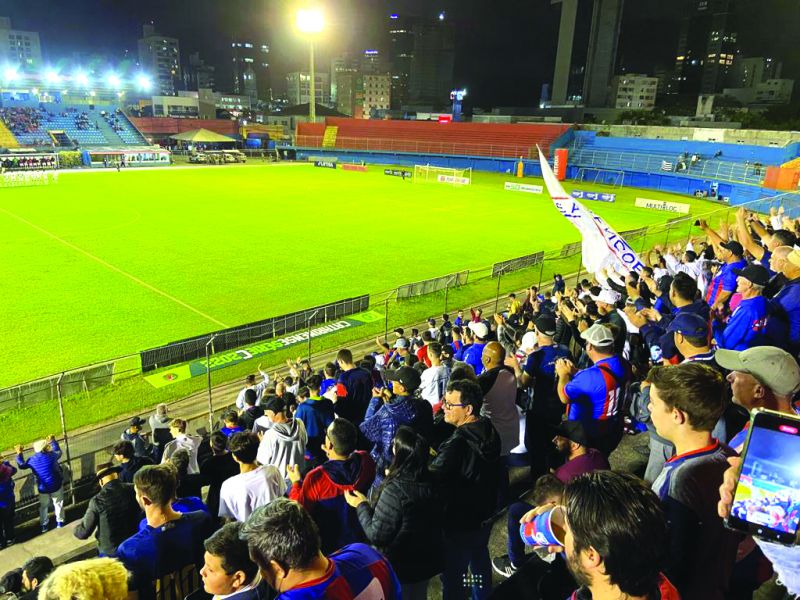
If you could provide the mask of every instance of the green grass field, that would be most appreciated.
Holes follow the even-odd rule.
[[[62,174],[56,186],[0,189],[0,279],[3,283],[3,351],[0,355],[0,388],[97,361],[131,353],[156,345],[364,293],[376,292],[457,270],[478,268],[539,250],[553,249],[578,238],[578,232],[558,214],[548,196],[503,191],[508,175],[476,173],[470,187],[412,183],[384,175],[381,166],[366,174],[288,164],[283,165]],[[633,207],[636,196],[690,202],[695,209],[712,210],[710,203],[653,191],[622,188],[615,204],[586,203],[619,231],[665,221],[671,214]],[[601,190],[602,186],[566,184],[567,189]]]

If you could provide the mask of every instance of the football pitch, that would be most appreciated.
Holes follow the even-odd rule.
[[[503,181],[516,181],[509,175],[475,172],[471,186],[413,182],[383,175],[383,167],[373,165],[367,173],[316,168],[311,165],[286,163],[275,165],[61,173],[56,185],[0,189],[0,279],[3,283],[3,351],[0,355],[0,388],[192,336],[460,270],[479,268],[540,250],[550,250],[579,239],[578,232],[557,211],[546,193],[540,195],[504,191]],[[689,202],[695,210],[712,211],[717,205],[687,197],[632,188],[612,189],[587,183],[566,182],[566,190],[614,191],[617,203],[584,202],[619,231],[664,222],[672,214],[633,207],[635,197]],[[542,184],[541,180],[526,177],[525,183]]]

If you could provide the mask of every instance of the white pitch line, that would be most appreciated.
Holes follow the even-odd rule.
[[[166,298],[208,320],[224,328],[228,328],[229,326],[207,314],[175,297],[163,291],[127,272],[56,235],[45,229],[4,208],[0,207],[0,211],[35,229],[41,233],[55,240],[95,261],[109,269],[118,273],[128,278],[138,284]]]

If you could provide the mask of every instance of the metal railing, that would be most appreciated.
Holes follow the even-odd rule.
[[[501,158],[517,158],[521,156],[527,159],[537,158],[536,143],[542,144],[542,149],[546,154],[549,150],[550,137],[544,137],[529,145],[510,145],[479,143],[464,143],[442,142],[430,140],[412,140],[359,137],[344,137],[338,136],[334,148],[325,149],[338,150],[353,150],[455,155],[465,156],[470,155]],[[302,148],[322,148],[323,136],[303,135],[296,135],[295,146]]]
[[[96,465],[110,461],[110,448],[118,441],[132,415],[147,416],[157,403],[168,403],[170,417],[188,419],[192,431],[213,426],[220,411],[233,404],[246,374],[256,371],[255,367],[262,361],[272,373],[289,358],[305,357],[343,347],[360,348],[363,353],[376,349],[373,343],[363,341],[386,336],[395,328],[416,326],[432,316],[439,321],[443,312],[453,315],[458,308],[466,310],[483,302],[487,312],[502,310],[506,295],[533,286],[548,286],[554,274],[584,276],[579,242],[569,240],[564,246],[544,252],[541,258],[528,255],[469,270],[469,281],[462,281],[452,275],[443,277],[443,285],[429,286],[423,295],[398,300],[398,287],[369,295],[371,317],[356,327],[345,328],[321,337],[312,335],[310,318],[307,330],[292,333],[292,345],[259,355],[252,355],[245,349],[213,352],[213,344],[208,344],[208,356],[200,357],[190,364],[200,370],[193,377],[156,388],[147,377],[171,374],[171,370],[143,374],[137,353],[55,374],[0,391],[0,416],[14,416],[24,426],[12,430],[0,417],[0,437],[5,443],[4,453],[8,455],[12,446],[31,430],[38,439],[59,430],[65,453],[63,463],[68,477],[67,498],[74,503],[91,495],[95,486],[94,474]],[[730,223],[738,206],[721,205],[705,214],[679,217],[664,214],[665,221],[629,232],[629,243],[644,261],[651,247],[685,242],[700,231],[692,228],[695,218],[706,218],[714,227],[720,219]],[[33,518],[38,507],[33,477],[23,470],[16,475],[19,519]],[[800,207],[798,195],[785,194],[772,198],[760,198],[751,204],[762,212],[786,204],[789,214]],[[54,431],[35,431],[32,427],[47,418]],[[235,355],[226,368],[202,368],[213,361],[222,364]],[[124,400],[128,414],[120,415],[115,405]],[[526,260],[531,265],[518,270],[511,270]],[[322,362],[315,362],[314,369],[322,368]]]
[[[590,149],[585,147],[571,147],[569,157],[570,164],[580,167],[621,170],[663,174],[667,173],[698,178],[705,178],[728,182],[761,185],[767,168],[757,163],[742,163],[709,159],[702,159],[692,164],[690,158],[685,159],[679,155],[626,152],[614,152]]]

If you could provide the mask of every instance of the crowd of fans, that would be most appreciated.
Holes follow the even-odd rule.
[[[170,418],[163,404],[149,420],[133,418],[113,450],[114,460],[96,471],[100,488],[73,534],[83,540],[95,534],[100,558],[58,567],[44,557],[36,557],[0,581],[7,589],[40,598],[124,598],[131,589],[141,598],[368,598],[427,599],[431,579],[440,576],[443,598],[555,598],[746,599],[775,573],[791,598],[800,592],[800,550],[746,537],[724,526],[751,410],[765,408],[793,415],[800,413],[794,397],[800,390],[800,250],[796,249],[798,223],[777,212],[762,218],[741,209],[732,228],[697,222],[705,235],[685,247],[655,248],[641,274],[601,271],[569,290],[559,275],[548,292],[532,287],[519,297],[511,293],[505,312],[487,317],[478,309],[428,320],[427,329],[394,330],[392,340],[377,339],[377,350],[357,359],[345,348],[319,371],[303,360],[290,361],[288,376],[250,375],[210,437],[192,435],[185,420]],[[37,480],[42,531],[49,530],[49,505],[55,508],[56,528],[64,525],[59,445],[53,437],[36,443],[30,457],[18,446],[16,464],[0,464],[0,510],[4,545],[13,542],[14,469],[31,469]],[[609,460],[628,432],[650,440],[644,476],[609,469]],[[548,545],[527,546],[519,525],[541,523],[556,506],[564,516]],[[509,467],[517,464],[525,455],[532,486],[518,501],[509,493]],[[488,544],[493,524],[505,515],[507,554],[491,558]],[[493,587],[493,570],[503,581]]]
[[[112,112],[101,111],[101,116],[114,131],[119,133],[128,130],[125,126],[125,116],[119,108]]]
[[[36,133],[40,131],[40,126],[43,121],[47,121],[52,115],[43,108],[23,107],[6,107],[0,109],[0,118],[14,135],[30,133]]]

